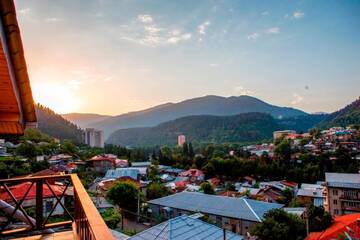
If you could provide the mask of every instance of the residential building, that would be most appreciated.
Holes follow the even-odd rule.
[[[204,180],[205,174],[204,175],[203,171],[196,169],[189,169],[189,170],[182,172],[178,175],[181,177],[187,177],[190,182],[200,182]]]
[[[244,235],[248,232],[253,225],[262,221],[263,215],[272,209],[283,207],[281,204],[269,203],[243,198],[226,197],[193,192],[183,192],[157,199],[152,200],[148,202],[151,211],[154,216],[160,216],[169,219],[185,214],[191,214],[200,212],[208,217],[210,221],[214,222],[219,227],[224,228],[239,234]]]
[[[315,206],[323,206],[324,204],[325,199],[324,192],[325,188],[323,185],[317,184],[309,184],[303,183],[296,193],[296,198],[297,202],[301,203],[301,204],[306,206],[311,204]]]
[[[108,170],[107,171],[103,179],[118,179],[126,177],[128,177],[136,181],[140,179],[140,173],[139,169],[130,167],[131,168],[119,168]]]
[[[104,134],[102,130],[98,130],[93,128],[86,128],[85,131],[85,144],[87,144],[92,147],[98,147],[103,148],[104,146]]]
[[[273,139],[275,140],[281,137],[285,136],[289,134],[296,134],[296,131],[292,130],[282,130],[280,131],[274,131],[273,134]]]
[[[233,233],[229,231],[224,231],[220,228],[211,224],[204,222],[198,219],[191,216],[183,215],[171,219],[139,233],[129,238],[129,240],[172,240],[195,239],[202,239],[225,240],[241,240],[244,238],[241,236]]]
[[[90,159],[86,160],[87,164],[96,171],[101,173],[105,173],[107,170],[112,169],[118,167],[127,167],[128,165],[128,160],[124,159],[118,159],[116,155],[110,154],[101,154],[103,155],[98,155],[93,157]]]
[[[185,135],[179,135],[178,138],[178,146],[182,146],[186,141],[186,139]]]
[[[325,201],[324,206],[327,211],[333,215],[342,215],[354,213],[360,213],[360,174],[338,173],[325,173]]]

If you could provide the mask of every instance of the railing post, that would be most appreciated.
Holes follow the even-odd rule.
[[[36,182],[36,227],[38,230],[42,229],[43,219],[43,181],[42,179],[38,179]]]

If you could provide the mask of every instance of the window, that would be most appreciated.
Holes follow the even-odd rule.
[[[333,191],[333,195],[337,196],[338,194],[338,190],[334,189]]]
[[[337,200],[335,198],[333,201],[333,204],[337,205]]]
[[[338,209],[335,209],[334,212],[335,215],[338,215],[339,213]]]

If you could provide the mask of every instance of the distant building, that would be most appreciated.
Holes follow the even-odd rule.
[[[103,148],[104,146],[104,134],[102,130],[98,130],[93,128],[86,128],[85,131],[85,144],[87,144],[92,147],[98,147]]]
[[[325,197],[324,196],[324,191],[325,187],[319,184],[309,184],[303,183],[298,191],[297,190],[296,196],[297,202],[298,202],[304,205],[308,205],[312,204],[315,206],[323,206],[324,204]]]
[[[282,208],[281,204],[270,203],[243,198],[225,197],[193,192],[187,192],[183,192],[152,200],[148,202],[151,211],[154,216],[160,216],[169,219],[186,214],[201,213],[207,216],[210,221],[214,222],[216,226],[223,228],[242,235],[246,235],[250,230],[252,226],[262,221],[264,214],[273,209]]]
[[[178,138],[178,145],[181,146],[186,142],[186,138],[185,135],[179,135]]]
[[[93,157],[90,159],[86,160],[87,164],[96,171],[101,173],[105,173],[107,170],[119,167],[127,167],[128,165],[128,160],[124,159],[118,159],[116,155],[110,154],[101,154],[103,155],[98,155]]]
[[[342,215],[354,213],[360,213],[360,174],[338,173],[325,173],[325,201],[324,206],[327,211],[332,215]]]
[[[289,134],[296,134],[296,131],[292,130],[283,130],[279,131],[275,131],[273,132],[273,136],[274,140],[275,140],[283,136],[285,136]]]

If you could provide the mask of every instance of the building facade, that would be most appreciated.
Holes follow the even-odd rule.
[[[98,147],[103,148],[104,146],[104,134],[102,130],[98,130],[93,128],[86,128],[85,131],[85,144],[87,144],[92,147]]]
[[[179,135],[178,138],[178,146],[182,146],[186,141],[186,139],[185,135]]]
[[[360,174],[334,173],[325,173],[325,177],[326,179],[324,195],[325,195],[325,201],[324,206],[327,211],[333,215],[342,215],[356,213],[360,213]]]

